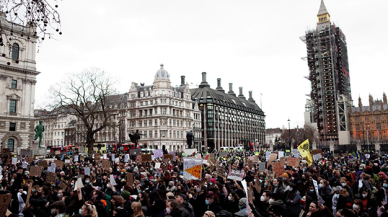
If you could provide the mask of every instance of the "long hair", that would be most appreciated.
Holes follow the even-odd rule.
[[[89,203],[85,203],[86,210],[88,215],[92,216],[93,217],[98,217],[97,209],[96,209],[95,205],[93,205]]]
[[[144,216],[144,214],[142,210],[142,206],[140,202],[134,202],[131,205],[132,210],[133,208],[133,217]]]

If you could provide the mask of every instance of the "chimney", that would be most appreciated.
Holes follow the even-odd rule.
[[[207,83],[206,78],[206,72],[202,72],[202,81],[200,85],[199,84],[199,88],[209,87],[211,86]]]
[[[181,76],[181,86],[184,86],[185,84],[185,76]]]
[[[246,99],[245,98],[243,94],[243,87],[239,87],[239,96],[238,97],[242,99]]]
[[[252,91],[249,91],[249,97],[248,101],[255,103],[255,101],[252,96]]]
[[[216,90],[223,92],[225,92],[221,86],[221,78],[217,78],[217,86]]]
[[[236,96],[236,95],[233,91],[233,83],[229,83],[229,90],[228,94],[231,95]]]

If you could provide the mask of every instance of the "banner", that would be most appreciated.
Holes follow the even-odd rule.
[[[241,170],[232,170],[234,169],[230,170],[227,178],[230,179],[240,181],[242,181],[245,176],[245,172],[243,170],[239,171]]]
[[[186,180],[199,180],[201,179],[202,163],[202,159],[184,158],[184,164],[183,178]]]
[[[277,163],[273,163],[272,166],[272,171],[275,173],[276,177],[280,177],[283,173],[285,173],[284,165],[282,164],[280,163],[282,162],[275,162]]]
[[[163,156],[163,150],[159,149],[157,150],[153,150],[154,156],[157,158],[162,158]]]
[[[299,148],[297,148],[301,156],[302,157],[304,158],[309,166],[311,166],[313,161],[312,157],[310,153],[309,142],[308,138],[307,140],[305,140],[302,144],[297,147]]]
[[[186,156],[192,156],[192,154],[197,150],[195,149],[185,149],[185,152],[184,152]]]

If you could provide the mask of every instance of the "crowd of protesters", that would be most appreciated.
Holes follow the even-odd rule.
[[[162,217],[166,216],[179,217],[230,217],[234,216],[265,217],[366,217],[388,217],[387,192],[388,186],[386,158],[375,153],[340,153],[336,157],[328,153],[322,153],[322,158],[316,160],[310,166],[302,158],[298,167],[285,166],[285,173],[278,176],[269,176],[271,167],[266,160],[266,155],[264,151],[257,153],[249,152],[230,152],[223,154],[214,151],[214,162],[209,161],[202,165],[202,180],[184,180],[183,175],[183,158],[179,153],[173,161],[160,158],[154,159],[150,162],[139,162],[139,157],[132,155],[116,154],[117,160],[111,158],[112,153],[107,153],[105,161],[110,161],[110,168],[103,168],[101,161],[94,156],[75,153],[60,154],[55,156],[46,156],[48,163],[40,175],[30,176],[31,167],[37,166],[45,158],[37,158],[29,162],[22,156],[15,162],[12,155],[2,155],[0,195],[8,194],[13,196],[6,209],[0,204],[2,215],[10,216],[41,217],[83,216],[92,217]],[[242,182],[226,178],[230,168],[246,171],[244,179],[250,192],[245,191]],[[46,182],[47,171],[51,163],[50,158],[64,161],[63,167],[57,166],[55,170],[56,177],[55,182]],[[254,154],[258,155],[253,167],[249,167],[246,159]],[[259,171],[259,162],[267,163],[265,171]],[[129,185],[127,173],[133,174],[133,184]],[[221,168],[225,168],[225,176],[216,172]],[[91,169],[86,176],[84,167]],[[206,154],[200,156],[205,159]]]

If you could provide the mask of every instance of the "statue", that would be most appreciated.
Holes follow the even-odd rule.
[[[40,120],[38,125],[36,125],[34,131],[35,131],[35,135],[34,140],[38,140],[36,139],[39,138],[39,147],[41,147],[41,142],[43,137],[44,127],[42,124],[42,121]]]
[[[131,142],[135,143],[136,147],[138,144],[138,140],[140,139],[140,135],[143,135],[139,133],[137,129],[136,132],[133,134],[129,134],[129,135]]]
[[[187,140],[188,148],[191,149],[192,143],[192,142],[194,139],[194,135],[192,131],[189,132],[188,131],[186,136]]]

